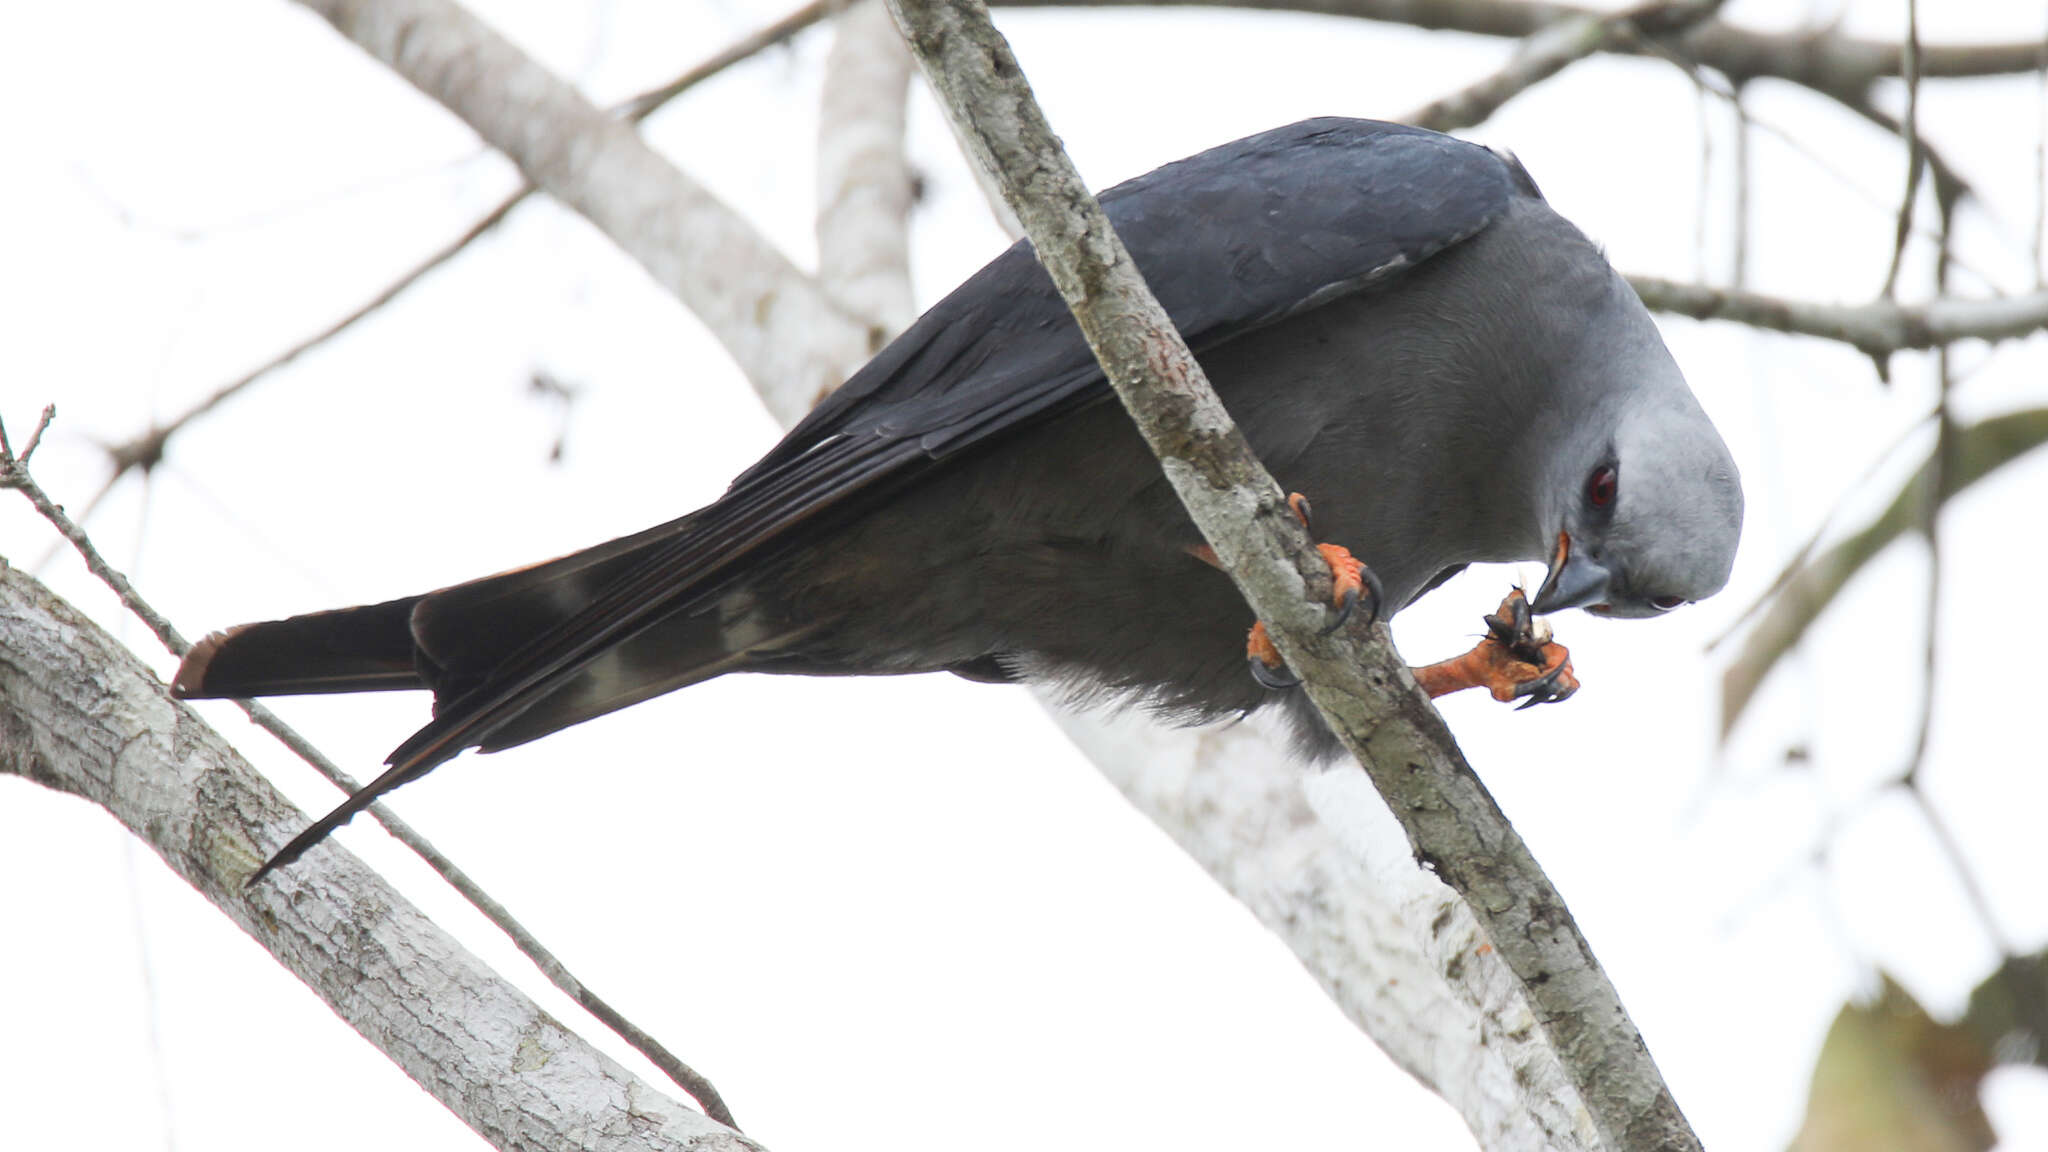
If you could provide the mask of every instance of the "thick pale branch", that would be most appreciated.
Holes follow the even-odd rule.
[[[122,646],[31,578],[0,561],[0,770],[84,798],[108,810],[402,1069],[487,1140],[506,1149],[759,1150],[760,1146],[663,1095],[582,1041],[466,951],[370,870],[335,846],[323,867],[294,869],[254,892],[244,893],[240,880],[306,820],[189,709],[168,699],[163,685]]]
[[[764,241],[746,221],[645,144],[628,124],[608,115],[451,0],[301,0],[350,39],[469,124],[485,141],[511,158],[529,179],[605,231],[705,323],[751,379],[776,381],[781,392],[809,401],[867,358],[868,327],[844,315],[812,279]]]
[[[839,307],[871,324],[873,351],[915,317],[908,267],[908,226],[913,197],[911,174],[904,155],[908,89],[914,66],[880,0],[861,0],[845,10],[837,22],[833,47],[826,61],[818,140],[819,176],[817,227],[820,281]]]
[[[1328,576],[1272,481],[1251,453],[1055,140],[1008,49],[977,0],[892,0],[913,49],[977,161],[1002,173],[1006,194],[1123,400],[1197,524],[1335,730],[1363,762],[1402,823],[1418,856],[1465,896],[1534,1005],[1537,1022],[1562,1060],[1603,1143],[1615,1149],[1698,1147],[1608,982],[1556,893],[1462,758],[1441,722],[1377,627],[1369,635],[1318,636],[1319,602],[1307,594]]]
[[[1290,949],[1339,1009],[1395,1061],[1452,1105],[1487,1152],[1552,1152],[1601,1146],[1548,1034],[1534,1026],[1534,1007],[1461,898],[1411,858],[1402,831],[1366,778],[1351,772],[1308,773],[1285,752],[1285,736],[1256,721],[1194,730],[1166,728],[1147,715],[1076,713],[1051,706],[1052,715],[1110,781]]]

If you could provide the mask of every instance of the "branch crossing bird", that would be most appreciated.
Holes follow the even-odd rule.
[[[1028,243],[1017,244],[976,273],[873,358],[708,506],[646,531],[544,563],[405,599],[242,626],[209,636],[184,659],[172,689],[185,698],[431,688],[434,718],[391,753],[388,770],[280,850],[256,877],[293,860],[375,799],[472,747],[492,752],[731,671],[867,675],[951,671],[976,680],[1051,682],[1080,699],[1132,698],[1182,721],[1240,713],[1280,700],[1311,755],[1335,749],[1319,717],[1251,640],[1259,678],[1245,674],[1249,610],[1211,556],[1122,408]],[[1548,560],[1548,577],[1527,609],[1648,617],[1718,592],[1730,574],[1743,512],[1737,469],[1634,292],[1579,231],[1552,211],[1518,161],[1441,134],[1385,123],[1324,117],[1261,133],[1165,166],[1102,195],[1112,222],[1260,458],[1286,489],[1306,495],[1340,581],[1356,576],[1373,609],[1391,615],[1471,562]],[[1421,670],[1433,693],[1483,681],[1507,699],[1545,675],[1538,698],[1561,696],[1562,654],[1509,599],[1484,642],[1521,655]]]

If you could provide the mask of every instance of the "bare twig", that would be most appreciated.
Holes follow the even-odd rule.
[[[451,0],[301,0],[364,50],[459,116],[548,193],[604,231],[695,313],[749,378],[782,381],[792,394],[812,396],[837,382],[867,357],[867,327],[839,310],[811,277],[763,238],[742,216],[653,150],[624,122],[609,115]]]
[[[668,82],[637,94],[612,106],[611,113],[637,124],[692,87],[733,66],[787,41],[844,6],[844,0],[814,0],[742,38]]]
[[[222,385],[188,409],[107,450],[114,466],[111,477],[79,517],[83,522],[117,481],[130,470],[150,471],[162,460],[169,440],[192,422],[301,357],[340,336],[381,309],[500,225],[516,208],[539,189],[528,180],[464,230],[335,321],[234,380]],[[739,40],[665,84],[628,98],[608,111],[636,125],[680,95],[722,71],[787,40],[835,10],[838,0],[815,0],[779,20]]]
[[[2033,283],[2037,289],[2048,287],[2048,264],[2043,263],[2048,254],[2048,211],[2048,31],[2038,43],[2035,153],[2034,158],[2034,185],[2035,201],[2032,215],[2031,244]]]
[[[1726,0],[1666,0],[1612,13],[1571,15],[1528,35],[1505,67],[1464,89],[1419,108],[1401,119],[1408,123],[1447,132],[1481,123],[1508,101],[1578,61],[1646,33],[1667,38],[1713,16]]]
[[[1739,289],[1747,288],[1749,281],[1748,267],[1751,238],[1752,187],[1754,178],[1751,118],[1744,97],[1745,88],[1736,87],[1730,93],[1730,106],[1735,118],[1733,153],[1733,209],[1731,215],[1731,227],[1733,246],[1730,271],[1730,284]]]
[[[708,1116],[733,1129],[739,1126],[710,1082],[625,1018],[581,982],[526,928],[438,849],[380,803],[368,810],[393,836],[415,852],[507,936],[561,990],[626,1040],[699,1102]],[[26,447],[17,457],[9,447],[3,421],[0,425],[0,487],[16,488],[79,554],[90,572],[111,590],[131,613],[141,620],[173,655],[182,657],[191,647],[179,631],[136,590],[126,576],[107,562],[83,528],[66,514],[31,477],[27,460],[54,415],[54,406],[46,407]],[[345,792],[354,792],[360,784],[264,705],[252,700],[239,700],[234,702],[254,721]]]
[[[1912,306],[1880,301],[1855,306],[1794,300],[1730,288],[1718,288],[1646,276],[1630,276],[1630,281],[1649,308],[1702,320],[1721,319],[1773,331],[1818,337],[1843,342],[1874,356],[1903,350],[1932,348],[1968,339],[1995,342],[2017,338],[2048,327],[2048,292],[1986,298],[1945,297]]]
[[[1328,577],[1281,495],[1230,420],[1045,123],[1013,58],[978,0],[898,0],[892,7],[956,128],[980,163],[1003,172],[1005,192],[1098,357],[1196,523],[1337,733],[1367,766],[1424,861],[1467,897],[1525,990],[1603,1139],[1613,1147],[1695,1148],[1697,1143],[1592,954],[1539,867],[1464,764],[1440,719],[1414,684],[1380,627],[1364,637],[1318,637],[1316,605],[1302,594]]]
[[[1960,841],[1924,790],[1912,781],[1901,779],[1895,783],[1908,793],[1950,867],[1972,912],[1994,948],[2004,959],[2017,955],[2018,949],[2001,928],[1992,905]]]
[[[1611,42],[1604,50],[1620,54],[1657,55],[1667,42],[1691,58],[1736,81],[1773,77],[1836,96],[1859,94],[1878,79],[1902,76],[1904,48],[1898,44],[1824,31],[1762,32],[1712,19],[1679,36],[1626,38]],[[1078,0],[1096,7],[1193,5],[1345,16],[1430,30],[1525,39],[1561,22],[1606,15],[1601,9],[1529,0],[1456,0],[1422,3],[1411,0]],[[2027,41],[1923,45],[1917,69],[1924,78],[1956,78],[2024,74],[2037,68],[2038,45]],[[1003,0],[1004,7],[1071,7],[1077,0]]]
[[[1920,494],[1925,480],[1924,469],[1908,479],[1886,509],[1865,526],[1834,544],[1824,553],[1781,576],[1782,588],[1745,638],[1740,653],[1723,673],[1722,728],[1724,737],[1742,713],[1767,674],[1794,645],[1845,584],[1876,554],[1919,525]],[[1945,500],[1952,500],[1958,493],[2012,461],[2048,445],[2048,409],[2033,409],[1987,418],[1976,423],[1958,426],[1953,437],[1951,464],[1945,471]]]
[[[1814,553],[1831,532],[1849,497],[1863,494],[1885,469],[1892,459],[1935,418],[1931,408],[1926,414],[1914,420],[1888,444],[1873,455],[1856,481],[1844,487],[1845,498],[1832,506],[1789,560],[1785,561],[1772,581],[1717,634],[1705,644],[1705,651],[1712,653],[1735,636],[1791,583],[1806,566]]]
[[[1914,207],[1918,197],[1923,168],[1921,140],[1918,129],[1918,112],[1920,77],[1919,66],[1918,0],[1907,0],[1907,32],[1903,45],[1902,74],[1906,90],[1905,110],[1899,133],[1907,147],[1907,170],[1906,185],[1898,212],[1893,253],[1880,295],[1885,300],[1894,300],[1896,286],[1912,227]]]

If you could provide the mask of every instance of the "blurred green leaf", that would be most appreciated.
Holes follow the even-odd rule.
[[[1994,1063],[1989,1050],[1972,1029],[1936,1022],[1910,995],[1887,977],[1875,1003],[1845,1005],[1831,1027],[1816,1063],[1804,1122],[1789,1152],[1986,1152],[1997,1140],[1979,1101],[1979,1085]]]

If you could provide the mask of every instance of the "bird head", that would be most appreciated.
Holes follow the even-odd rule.
[[[1644,315],[1641,323],[1651,329],[1646,341],[1640,333],[1623,349],[1605,348],[1600,370],[1627,372],[1634,380],[1616,399],[1581,417],[1561,439],[1550,470],[1547,531],[1553,534],[1550,569],[1531,606],[1538,614],[1582,607],[1599,616],[1633,618],[1656,616],[1717,593],[1729,579],[1742,523],[1743,497],[1734,460]]]

